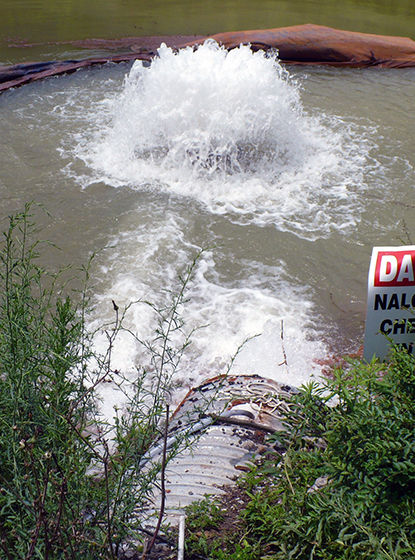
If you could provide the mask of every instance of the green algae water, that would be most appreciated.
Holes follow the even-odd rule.
[[[159,35],[207,35],[221,32],[254,29],[263,29],[311,23],[347,30],[379,34],[415,37],[415,3],[411,0],[298,0],[156,0],[151,2],[140,0],[0,0],[0,60],[3,64],[19,62],[23,60],[42,60],[86,55],[83,51],[62,43],[94,38],[113,39],[124,37]]]
[[[243,340],[249,339],[235,360],[233,373],[256,374],[296,386],[321,373],[322,365],[334,355],[357,350],[362,341],[366,306],[366,282],[372,246],[391,246],[415,240],[415,166],[414,143],[415,69],[283,68],[277,58],[242,47],[228,53],[209,41],[195,52],[190,48],[177,54],[164,46],[150,67],[140,64],[110,64],[34,83],[0,94],[0,218],[4,224],[7,216],[32,199],[44,205],[51,217],[38,216],[45,228],[42,235],[62,248],[46,256],[52,266],[85,263],[93,252],[99,251],[92,268],[95,310],[90,322],[93,329],[113,318],[112,299],[122,308],[142,298],[162,306],[165,295],[177,289],[177,278],[200,249],[207,248],[199,261],[183,317],[190,332],[196,329],[177,378],[182,390],[223,372]],[[414,17],[412,3],[406,2],[152,2],[91,2],[0,2],[3,62],[91,56],[92,51],[75,42],[93,38],[113,39],[133,35],[208,34],[229,30],[276,27],[311,22],[345,29],[397,35],[410,35]],[[145,358],[131,338],[122,336],[114,352],[114,366],[133,377]],[[146,307],[132,306],[125,325],[141,339],[148,339],[157,325]],[[110,410],[121,393],[108,386],[103,397]],[[105,333],[96,343],[106,345]]]

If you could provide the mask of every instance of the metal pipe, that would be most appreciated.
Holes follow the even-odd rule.
[[[184,554],[185,532],[185,515],[181,515],[179,521],[179,526],[178,547],[178,555],[177,560],[184,560]]]

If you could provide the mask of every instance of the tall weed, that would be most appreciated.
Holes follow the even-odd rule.
[[[109,344],[105,355],[98,355],[93,351],[92,334],[87,331],[85,319],[89,304],[88,291],[89,267],[80,270],[84,287],[76,298],[72,298],[66,285],[58,290],[58,277],[50,274],[38,263],[42,244],[36,239],[38,235],[29,204],[23,212],[12,217],[4,234],[0,257],[0,556],[9,560],[94,559],[116,559],[122,543],[140,541],[143,510],[154,488],[161,465],[150,463],[146,455],[149,448],[162,434],[172,377],[190,338],[182,333],[184,324],[179,313],[196,261],[189,267],[181,281],[180,291],[163,310],[156,310],[159,320],[154,340],[146,343],[154,366],[151,375],[141,369],[125,390],[127,381],[111,364],[113,344],[121,329],[124,315],[113,302],[115,321],[105,327]],[[122,414],[118,413],[111,425],[99,415],[97,387],[109,379],[127,392],[127,404]],[[183,335],[179,345],[172,342],[172,333]]]

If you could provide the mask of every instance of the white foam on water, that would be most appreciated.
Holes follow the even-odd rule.
[[[237,353],[231,374],[257,374],[282,382],[298,386],[321,373],[317,361],[327,356],[318,327],[310,291],[287,278],[283,260],[272,266],[250,261],[240,263],[244,273],[237,279],[226,277],[218,270],[216,251],[204,251],[197,262],[193,278],[186,291],[186,303],[178,310],[184,322],[183,336],[178,333],[172,334],[172,346],[178,347],[191,333],[191,343],[183,355],[175,375],[177,386],[173,400],[177,403],[189,389],[214,376],[225,373]],[[98,273],[105,281],[104,289],[97,301],[92,329],[114,317],[112,300],[122,309],[132,301],[141,301],[129,307],[123,325],[142,341],[153,341],[158,326],[156,313],[144,302],[149,301],[159,309],[171,303],[171,294],[177,294],[180,288],[178,274],[184,275],[187,266],[199,250],[182,234],[187,224],[173,212],[169,212],[162,221],[155,215],[116,238],[112,249]],[[127,332],[122,332],[113,348],[113,366],[133,380],[141,368],[152,372],[151,354]],[[113,405],[122,406],[124,396],[110,384],[103,387],[105,414],[111,418]],[[108,343],[106,333],[101,333],[96,340],[97,350],[104,352]]]
[[[163,45],[150,67],[137,61],[125,79],[121,93],[109,92],[102,102],[93,105],[86,118],[86,129],[77,133],[75,155],[87,165],[86,173],[77,177],[86,186],[101,181],[113,187],[148,191],[166,201],[166,193],[179,201],[191,199],[191,213],[199,209],[240,225],[271,226],[309,240],[331,236],[332,231],[348,232],[355,227],[364,206],[362,194],[365,189],[361,170],[371,144],[357,138],[356,128],[338,118],[305,112],[301,100],[301,87],[279,63],[276,53],[253,52],[247,45],[229,52],[210,40],[196,50],[189,48],[176,52]],[[225,371],[237,352],[231,372],[235,374],[255,374],[297,386],[320,374],[319,361],[327,356],[310,288],[287,276],[285,262],[279,261],[270,266],[251,259],[240,260],[237,279],[220,272],[215,253],[205,252],[199,260],[187,303],[181,310],[187,334],[194,332],[176,374],[176,402],[189,388]],[[148,300],[161,308],[178,289],[177,278],[198,250],[187,232],[189,225],[182,205],[166,213],[156,208],[132,211],[130,227],[121,228],[100,274],[106,281],[100,293],[93,328],[112,317],[112,299],[122,308],[131,301]],[[113,366],[134,379],[139,366],[151,372],[151,356],[128,334],[122,332],[113,350]],[[153,340],[158,317],[144,302],[130,306],[124,325],[142,340]],[[110,385],[102,388],[107,415],[124,397]],[[95,341],[103,352],[108,342],[104,333]]]
[[[355,226],[363,206],[361,195],[364,187],[361,170],[370,146],[357,140],[352,127],[344,125],[339,118],[307,115],[301,103],[301,88],[281,66],[275,53],[254,52],[246,45],[229,52],[211,40],[195,50],[188,48],[176,52],[165,46],[160,47],[157,57],[148,68],[137,60],[126,78],[122,93],[108,98],[94,115],[94,135],[89,128],[80,136],[76,154],[90,169],[89,179],[84,177],[85,184],[102,181],[114,187],[128,187],[168,192],[181,197],[192,197],[214,214],[224,214],[235,223],[274,224],[280,231],[291,231],[301,237],[311,239],[328,236],[333,230],[348,231]]]
[[[411,143],[406,154],[398,149],[397,132],[389,139],[379,113],[393,119],[394,93],[385,98],[385,90],[403,89],[410,75],[406,74],[398,84],[394,73],[320,70],[298,71],[298,81],[281,67],[275,54],[253,53],[247,46],[228,52],[211,42],[194,51],[188,48],[176,53],[163,46],[149,68],[137,62],[125,78],[125,66],[109,66],[31,85],[24,96],[17,91],[3,99],[13,103],[8,115],[3,104],[2,133],[7,150],[1,162],[10,177],[5,183],[3,202],[24,184],[24,199],[41,198],[50,190],[57,202],[57,214],[72,223],[85,236],[100,232],[103,240],[117,232],[97,274],[96,308],[91,329],[113,319],[112,299],[122,308],[133,300],[146,299],[161,307],[169,298],[167,290],[178,291],[177,277],[204,243],[216,242],[219,249],[201,256],[190,291],[191,298],[182,310],[187,330],[206,325],[195,332],[177,373],[180,396],[188,387],[224,371],[240,345],[250,337],[235,359],[232,373],[255,373],[297,386],[320,372],[319,361],[327,355],[322,339],[332,336],[332,304],[320,305],[325,321],[318,316],[300,254],[306,245],[312,259],[330,265],[329,258],[320,258],[322,244],[307,241],[332,237],[335,250],[327,241],[328,255],[335,253],[347,266],[352,260],[347,246],[364,242],[367,235],[376,242],[380,231],[395,230],[400,214],[384,203],[386,193],[403,192],[396,202],[410,205],[413,173]],[[133,379],[139,365],[149,367],[149,355],[124,332],[115,346],[112,365]],[[146,304],[137,304],[130,307],[124,324],[144,340],[152,340],[158,320]],[[89,192],[87,219],[101,221],[99,228],[83,229],[73,211],[85,202],[66,203],[75,192],[95,182],[99,184]],[[102,387],[109,418],[122,395],[109,383]],[[381,82],[374,99],[359,90],[370,79]],[[21,143],[22,156],[17,177],[14,150]],[[347,293],[347,278],[329,278]],[[97,337],[97,346],[104,351],[107,341],[105,333]],[[125,190],[109,194],[100,182]],[[350,107],[343,112],[343,89]],[[318,269],[310,279],[312,286],[318,281]],[[292,277],[279,256],[286,257]],[[99,213],[102,200],[108,212]],[[402,113],[410,113],[409,100]],[[272,239],[282,247],[271,248]],[[284,254],[286,240],[291,254]],[[40,187],[35,191],[32,176]],[[279,234],[275,229],[295,235]],[[358,289],[351,295],[360,298]]]

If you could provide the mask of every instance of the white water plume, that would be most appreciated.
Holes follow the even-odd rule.
[[[318,361],[326,356],[326,346],[322,339],[309,289],[288,282],[285,263],[281,261],[272,266],[266,266],[259,262],[244,262],[240,278],[230,278],[218,270],[217,256],[214,251],[205,251],[197,262],[193,278],[186,290],[186,303],[180,307],[180,315],[184,322],[183,336],[190,335],[191,343],[183,355],[175,377],[178,387],[174,396],[175,403],[191,388],[208,379],[225,373],[239,347],[243,346],[231,370],[232,374],[256,374],[285,383],[298,386],[321,373]],[[129,307],[123,326],[143,341],[152,341],[157,325],[157,315],[147,301],[160,309],[170,304],[172,294],[177,294],[181,286],[178,279],[198,249],[182,235],[185,224],[173,213],[168,212],[163,222],[158,214],[149,218],[139,226],[114,240],[114,247],[100,272],[100,277],[110,284],[101,295],[97,295],[96,319],[91,326],[91,331],[104,321],[112,321],[114,300],[121,308],[133,301],[139,302]],[[113,367],[133,378],[137,375],[137,365],[152,372],[151,355],[125,330],[120,335],[113,349]],[[110,386],[104,388],[106,406],[110,409],[122,396]],[[108,343],[107,336],[103,333],[96,340],[98,350],[105,352]],[[180,336],[176,332],[169,344],[180,346]]]
[[[211,40],[197,49],[187,48],[176,52],[165,46],[160,47],[157,58],[147,67],[137,60],[126,78],[123,91],[119,96],[107,100],[101,113],[95,116],[95,140],[78,144],[77,154],[94,172],[93,182],[99,180],[113,186],[164,191],[182,197],[192,197],[213,213],[225,214],[235,223],[273,224],[282,231],[291,231],[305,238],[325,237],[335,230],[346,230],[357,223],[361,202],[358,191],[363,188],[360,169],[369,148],[356,145],[352,131],[334,118],[324,124],[322,117],[311,116],[304,111],[300,98],[300,87],[281,66],[275,53],[254,52],[246,45],[229,52]]]

